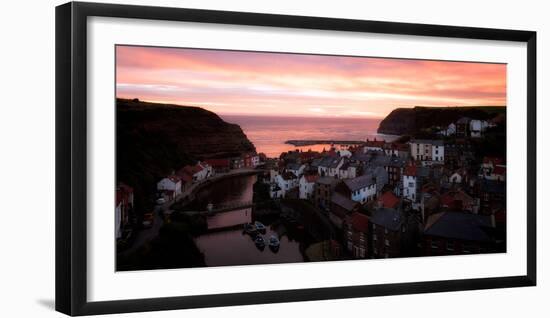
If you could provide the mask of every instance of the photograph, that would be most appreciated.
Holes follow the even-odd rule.
[[[115,99],[111,106],[115,113],[115,171],[114,207],[116,256],[116,271],[122,271],[313,262],[461,255],[496,253],[506,253],[506,148],[507,64],[469,61],[408,59],[379,56],[354,56],[193,48],[143,46],[116,44],[115,49]]]

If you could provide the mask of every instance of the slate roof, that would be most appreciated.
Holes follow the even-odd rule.
[[[368,153],[354,153],[350,159],[355,161],[364,162],[366,162],[365,163],[370,161],[372,157],[372,154]]]
[[[400,211],[390,208],[380,208],[372,212],[370,219],[371,223],[382,226],[389,230],[396,231],[400,230],[400,228],[403,222],[403,218]]]
[[[402,158],[398,157],[391,157],[389,162],[388,165],[388,166],[395,167],[403,167],[406,165],[406,161]]]
[[[317,183],[328,185],[332,185],[336,184],[339,180],[333,177],[326,176],[318,178]]]
[[[442,146],[444,145],[443,140],[438,140],[420,139],[415,139],[417,140],[413,140],[409,141],[412,143],[423,144],[430,144],[436,146]]]
[[[457,239],[471,241],[487,242],[492,240],[485,229],[492,227],[491,224],[490,216],[458,212],[442,212],[430,216],[424,230],[424,234],[434,236]]]
[[[339,193],[336,192],[332,194],[331,201],[332,203],[337,205],[343,208],[348,211],[352,211],[358,204],[358,203]]]
[[[370,175],[365,175],[357,177],[352,179],[348,179],[344,180],[344,182],[348,188],[352,191],[354,191],[371,186],[371,185],[375,184],[375,181],[372,175],[368,174]]]
[[[322,161],[322,158],[316,158],[312,160],[311,165],[313,167],[318,167]]]
[[[323,157],[319,163],[318,166],[326,167],[330,167],[333,161],[339,159],[337,158],[332,157],[328,156],[325,156],[327,157]]]
[[[329,168],[337,168],[339,164],[342,159],[340,158],[331,158],[333,159],[329,166]]]
[[[290,163],[287,165],[287,169],[292,170],[299,170],[301,166],[301,164],[295,163]]]
[[[381,167],[389,165],[391,161],[391,157],[390,156],[386,156],[381,155],[373,157],[370,163],[374,166],[381,166]]]

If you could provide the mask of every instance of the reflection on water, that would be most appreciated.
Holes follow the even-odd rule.
[[[262,250],[256,247],[253,238],[239,229],[211,233],[198,237],[196,241],[198,247],[205,255],[206,266],[243,265],[256,264],[303,262],[304,260],[299,248],[299,242],[290,240],[285,234],[280,239],[280,248],[275,252],[268,247]],[[277,235],[277,228],[268,227],[263,237],[267,243],[271,235]]]
[[[381,118],[369,118],[359,117],[355,118],[317,117],[310,117],[306,118],[298,117],[290,117],[239,115],[222,115],[223,119],[228,122],[237,124],[241,127],[248,138],[255,146],[257,151],[265,153],[269,157],[276,158],[283,152],[296,149],[321,151],[324,147],[328,150],[330,145],[317,145],[298,147],[289,144],[285,144],[285,141],[293,139],[342,140],[361,140],[377,138],[386,140],[396,138],[391,136],[378,135],[377,131]]]
[[[278,250],[273,250],[266,246],[264,249],[259,249],[250,235],[244,233],[241,225],[255,221],[252,208],[245,208],[216,214],[207,218],[209,233],[200,236],[195,239],[198,248],[204,253],[207,266],[238,265],[279,263],[302,262],[304,259],[300,250],[300,244],[295,237],[289,238],[285,226],[276,220],[272,222],[263,222],[267,226],[266,233],[261,234],[267,243],[272,234],[280,239],[280,246]],[[211,203],[215,206],[243,203],[252,201],[253,195],[253,186],[257,179],[255,175],[230,178],[222,180],[203,189],[196,196],[198,206],[203,207]]]
[[[234,226],[237,225],[241,225],[245,223],[250,223],[252,220],[252,211],[251,207],[246,209],[242,209],[231,211],[219,213],[216,214],[207,218],[208,225],[208,229],[215,229]]]
[[[200,190],[196,195],[196,202],[201,209],[206,209],[207,204],[212,203],[215,207],[218,205],[229,205],[252,201],[253,197],[253,186],[257,179],[256,175],[251,175],[247,176],[239,176],[220,180]]]

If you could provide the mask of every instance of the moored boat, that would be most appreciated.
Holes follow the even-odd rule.
[[[254,224],[255,227],[257,231],[261,232],[265,232],[266,230],[266,226],[262,223],[258,221],[257,220]]]
[[[258,235],[254,240],[254,241],[256,245],[256,246],[261,247],[265,247],[265,241],[261,235]]]
[[[280,246],[280,242],[278,238],[274,235],[272,235],[269,240],[269,246],[275,248],[279,247]]]

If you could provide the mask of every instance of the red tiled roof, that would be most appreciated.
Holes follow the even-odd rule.
[[[380,195],[379,201],[382,202],[383,207],[388,208],[395,208],[399,202],[399,198],[392,193],[391,191],[386,191],[381,197]]]
[[[411,176],[416,176],[416,173],[417,167],[413,165],[410,165],[406,167],[404,171],[404,175]]]
[[[319,175],[306,175],[304,176],[307,182],[309,183],[313,183],[317,181],[319,177]]]
[[[191,176],[203,170],[204,169],[201,165],[197,164],[192,166],[191,165],[187,165],[178,171],[178,175],[187,174],[191,175]]]
[[[229,159],[208,159],[204,160],[205,163],[215,168],[222,168],[229,167],[230,163]]]
[[[502,165],[504,164],[504,160],[502,158],[496,157],[484,157],[483,159],[483,163],[485,164],[492,163],[494,165]]]
[[[352,226],[354,230],[361,232],[367,232],[368,228],[368,217],[362,213],[354,212],[351,217],[352,221]]]
[[[447,193],[443,194],[440,198],[441,204],[446,206],[452,209],[461,209],[470,204],[471,204],[473,199],[468,195],[462,191],[448,191]]]

